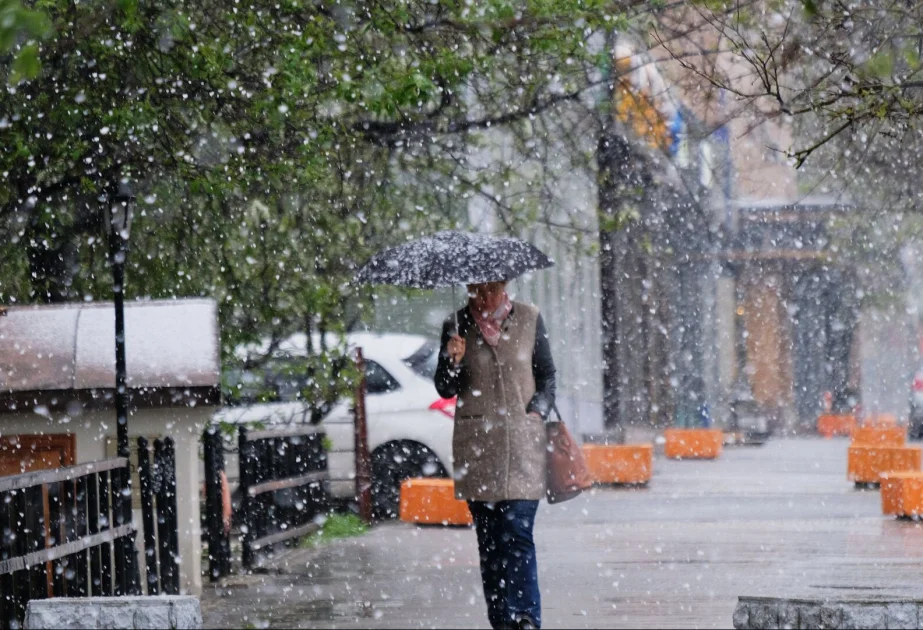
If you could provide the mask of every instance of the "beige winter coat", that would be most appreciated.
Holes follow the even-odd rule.
[[[542,420],[527,414],[526,408],[536,391],[532,362],[536,337],[537,307],[515,301],[512,313],[503,324],[501,339],[497,347],[492,347],[483,340],[476,325],[470,325],[465,332],[466,350],[464,361],[467,378],[458,393],[453,440],[456,497],[460,499],[493,502],[509,500],[539,500],[545,498],[546,454],[546,430]]]

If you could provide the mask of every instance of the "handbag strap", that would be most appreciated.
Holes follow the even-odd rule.
[[[552,403],[552,409],[557,417],[557,421],[562,424],[565,424],[561,415],[557,407],[556,403]],[[546,422],[553,422],[553,420],[549,420]]]

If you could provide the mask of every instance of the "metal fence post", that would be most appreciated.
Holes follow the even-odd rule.
[[[119,539],[113,543],[114,551],[115,586],[114,595],[123,596],[128,594],[128,589],[126,547],[123,540]],[[125,518],[122,499],[122,489],[126,486],[123,480],[124,469],[118,469],[111,470],[111,508],[114,527],[125,525]],[[63,513],[66,514],[67,506],[66,489],[62,499]]]
[[[209,549],[209,579],[213,582],[228,574],[226,554],[228,550],[223,520],[223,503],[222,472],[224,468],[222,438],[217,426],[209,426],[203,435],[205,467],[206,507],[206,516],[207,534]]]
[[[113,511],[111,505],[111,497],[112,489],[110,472],[106,471],[98,474],[99,486],[99,492],[100,530],[110,530],[113,526]],[[109,596],[113,595],[114,589],[112,567],[112,545],[106,544],[100,548],[101,582],[100,595]]]
[[[160,560],[160,572],[162,589],[165,594],[169,593],[169,586],[172,582],[171,570],[175,570],[175,565],[172,557],[170,544],[171,538],[169,531],[170,523],[167,514],[166,480],[167,470],[164,443],[158,438],[154,443],[154,456],[153,473],[158,479],[156,491],[157,511],[157,533],[158,553]]]
[[[146,569],[147,591],[149,595],[157,595],[160,591],[160,585],[155,530],[154,503],[150,458],[148,447],[148,440],[143,436],[138,438],[138,461],[142,514],[145,565]]]
[[[168,465],[167,474],[165,479],[167,488],[167,504],[170,524],[171,572],[171,581],[172,589],[169,594],[180,594],[180,571],[177,561],[179,557],[178,532],[178,517],[176,475],[176,462],[175,443],[171,436],[164,439]]]

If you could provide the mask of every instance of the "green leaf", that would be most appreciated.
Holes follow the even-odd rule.
[[[37,77],[41,70],[41,64],[39,58],[39,48],[37,44],[33,43],[23,47],[17,54],[13,61],[10,82],[16,84],[24,80],[33,79]]]
[[[879,78],[887,78],[892,76],[894,69],[895,61],[893,56],[890,51],[880,50],[867,61],[865,65],[866,71],[873,76]]]
[[[51,30],[51,25],[48,16],[42,11],[26,9],[22,7],[18,0],[0,0],[0,52],[10,51],[22,35],[37,38],[45,37]]]
[[[802,0],[802,5],[805,12],[808,17],[815,17],[819,12],[819,8],[817,0]]]

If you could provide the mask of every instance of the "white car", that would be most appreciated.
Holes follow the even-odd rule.
[[[359,333],[347,336],[347,345],[352,350],[360,347],[366,363],[367,398],[366,403],[369,448],[372,455],[372,495],[377,518],[392,518],[398,515],[400,482],[410,477],[449,477],[452,472],[452,436],[455,401],[440,399],[433,382],[439,348],[437,340],[415,335]],[[238,371],[225,375],[242,387],[269,393],[277,402],[249,403],[223,408],[215,417],[215,421],[241,425],[272,425],[310,422],[311,410],[298,397],[302,387],[286,374],[285,366],[305,357],[305,334],[293,336],[284,342],[263,369],[261,378]],[[334,498],[347,499],[355,496],[355,466],[353,400],[348,397],[337,402],[321,421],[330,442],[328,461],[331,478],[331,493]],[[237,462],[228,457],[227,472],[231,486],[236,486]]]

